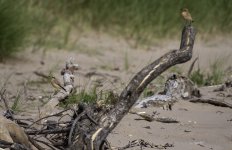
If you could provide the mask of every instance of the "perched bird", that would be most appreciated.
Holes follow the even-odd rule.
[[[65,92],[66,90],[57,79],[53,76],[52,75],[50,82],[53,87],[57,90],[63,89]]]
[[[181,15],[186,22],[187,23],[191,24],[193,21],[193,20],[189,11],[187,8],[182,8],[181,11]]]

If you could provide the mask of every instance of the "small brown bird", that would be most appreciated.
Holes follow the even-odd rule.
[[[50,82],[53,87],[58,91],[58,90],[63,89],[65,92],[66,90],[57,79],[53,76],[52,75]]]
[[[187,8],[182,8],[181,11],[181,15],[186,22],[187,25],[187,23],[190,24],[194,21],[193,20],[189,11]]]

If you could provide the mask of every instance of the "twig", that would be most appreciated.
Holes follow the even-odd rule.
[[[71,128],[69,127],[65,128],[60,128],[54,129],[50,130],[52,129],[39,130],[29,131],[25,131],[26,134],[31,135],[47,134],[53,134],[64,133],[68,133],[66,132],[70,131]]]
[[[39,139],[34,139],[34,140],[43,144],[49,147],[53,150],[56,150],[56,148],[55,148],[50,144],[44,141],[38,140]]]
[[[10,110],[8,104],[8,103],[5,98],[4,95],[6,90],[2,90],[4,91],[0,93],[1,99],[3,100],[6,110]]]
[[[28,137],[28,138],[32,145],[34,146],[39,150],[43,150],[45,149],[38,144],[38,143],[29,136]]]
[[[5,141],[0,139],[0,148],[10,148],[13,143]]]
[[[28,80],[23,83],[23,87],[24,91],[23,90],[24,94],[24,99],[27,100],[28,94],[28,90],[27,83],[28,85]]]
[[[28,129],[29,128],[36,123],[46,118],[47,118],[59,115],[66,111],[70,110],[71,109],[66,109],[62,111],[55,114],[46,116],[41,118],[34,122],[30,125],[29,125]]]
[[[34,70],[34,74],[38,76],[42,77],[46,79],[49,79],[49,75],[47,75],[41,72],[35,71]]]
[[[9,74],[11,75],[8,75],[6,79],[1,88],[0,93],[2,93],[3,89],[4,91],[7,84],[13,73]]]
[[[72,136],[75,128],[77,128],[77,125],[76,125],[79,119],[86,114],[86,111],[82,112],[79,116],[76,117],[72,124],[72,126],[69,133],[68,140],[68,145],[69,147],[72,143],[71,144],[72,140]]]
[[[232,109],[232,104],[225,102],[212,99],[205,99],[201,98],[197,98],[195,99],[191,99],[190,102],[197,103],[206,103],[214,105],[214,106],[227,107]]]
[[[92,118],[87,112],[86,115],[89,119],[91,121],[96,125],[98,125],[97,121]]]
[[[11,119],[14,119],[14,116],[12,112],[13,112],[9,107],[8,103],[4,96],[4,94],[6,90],[4,90],[1,94],[0,92],[0,97],[3,101],[6,109],[6,113],[9,113],[9,117],[11,117]]]
[[[196,58],[195,59],[190,66],[187,76],[190,77],[192,71],[195,64],[198,59],[198,57]]]

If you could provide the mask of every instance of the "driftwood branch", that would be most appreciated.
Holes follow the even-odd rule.
[[[178,123],[180,122],[176,120],[168,117],[156,117],[156,118],[152,115],[150,115],[144,112],[134,112],[130,111],[131,114],[135,114],[141,117],[142,118],[144,119],[135,119],[138,120],[145,120],[149,122],[155,121],[165,123]]]
[[[212,99],[195,98],[197,99],[191,99],[190,102],[197,103],[207,103],[215,106],[226,107],[231,108],[232,110],[232,104],[222,101],[215,100],[211,98]]]
[[[83,106],[79,105],[79,109],[75,111],[71,121],[68,125],[64,127],[57,127],[49,130],[47,129],[33,130],[30,127],[38,122],[57,114],[52,114],[54,108],[60,101],[65,99],[72,92],[74,85],[74,70],[77,70],[78,64],[73,64],[72,60],[67,61],[65,68],[60,72],[63,77],[65,91],[61,90],[51,98],[47,104],[41,109],[42,114],[39,115],[34,123],[33,123],[26,129],[31,129],[25,132],[29,135],[34,135],[36,136],[40,134],[50,135],[52,134],[61,135],[63,136],[58,136],[60,141],[63,145],[61,149],[77,150],[81,149],[86,150],[97,150],[104,149],[105,145],[107,148],[106,138],[110,132],[114,129],[121,120],[129,111],[131,107],[132,107],[148,84],[163,72],[172,66],[183,63],[190,60],[192,56],[192,51],[194,43],[195,37],[195,29],[191,26],[186,26],[183,28],[180,46],[180,50],[173,50],[165,54],[161,57],[149,65],[145,67],[133,77],[133,78],[120,95],[117,102],[114,106],[107,110],[100,110],[95,106]],[[47,142],[32,138],[29,137],[29,139],[33,145],[39,149],[42,147],[37,143],[41,143],[47,146],[51,149],[56,149],[58,146],[51,141]],[[164,120],[158,118],[154,120],[163,122]],[[27,135],[25,137],[26,141],[28,141]],[[27,147],[31,147],[30,142]],[[144,119],[148,116],[143,116]],[[40,74],[39,76],[44,76]],[[7,142],[12,142],[12,140]]]
[[[193,26],[185,26],[183,29],[182,34],[180,48],[179,50],[173,50],[165,54],[161,57],[149,65],[145,67],[133,77],[133,78],[127,86],[122,92],[119,98],[119,101],[115,104],[114,108],[110,110],[107,114],[101,116],[98,122],[99,125],[90,124],[86,124],[87,128],[82,128],[78,133],[77,131],[76,137],[78,137],[77,141],[72,143],[74,144],[69,148],[73,150],[78,149],[85,149],[90,150],[92,149],[97,150],[102,149],[103,144],[105,140],[108,135],[117,125],[137,100],[140,95],[149,83],[153,80],[163,72],[172,66],[183,63],[190,60],[192,56],[192,51],[194,43],[195,37],[196,32]],[[86,119],[82,119],[79,123],[83,123]]]

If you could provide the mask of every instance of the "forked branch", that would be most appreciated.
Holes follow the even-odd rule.
[[[77,142],[73,142],[72,146],[69,148],[73,150],[78,149],[96,150],[103,149],[104,142],[109,133],[114,129],[121,120],[129,111],[129,110],[137,100],[143,91],[149,83],[166,70],[174,65],[183,63],[189,61],[192,57],[192,53],[195,37],[196,32],[193,26],[189,25],[184,27],[182,33],[181,41],[179,50],[173,50],[165,54],[161,57],[150,64],[137,73],[126,87],[122,92],[116,105],[108,113],[104,115],[99,118],[98,125],[94,124],[91,124],[91,127],[85,128],[81,128],[74,137],[78,137]],[[96,114],[92,114],[94,118],[98,118]],[[84,123],[81,121],[80,119],[80,123]]]

